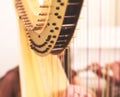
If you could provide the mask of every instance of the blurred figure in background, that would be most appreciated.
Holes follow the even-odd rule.
[[[17,67],[13,69],[6,73],[2,79],[1,77],[0,84],[0,97],[20,97],[20,85],[19,72],[19,68]]]

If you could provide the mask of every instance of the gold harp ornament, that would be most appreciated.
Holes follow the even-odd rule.
[[[20,40],[21,56],[20,71],[21,91],[22,97],[63,97],[63,95],[66,89],[69,84],[69,82],[62,67],[61,62],[58,60],[56,55],[60,53],[66,48],[70,41],[73,35],[74,31],[76,27],[80,12],[83,1],[84,0],[43,0],[42,4],[39,3],[38,0],[14,0],[15,7],[18,19],[19,26],[20,32]]]

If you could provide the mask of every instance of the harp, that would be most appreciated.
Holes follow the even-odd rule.
[[[34,0],[14,0],[15,7],[17,15],[19,25],[20,33],[21,56],[20,71],[22,97],[63,97],[63,95],[66,89],[69,84],[69,82],[63,70],[59,60],[57,59],[57,55],[64,51],[68,46],[74,34],[74,32],[76,28],[77,22],[79,18],[80,12],[82,6],[83,0],[40,0],[42,1]]]
[[[71,75],[67,66],[69,60],[75,60],[78,58],[79,62],[80,69],[75,71],[80,77],[83,81],[87,90],[90,88],[96,93],[96,97],[119,97],[120,93],[120,81],[116,81],[114,77],[116,75],[113,71],[114,75],[111,72],[112,64],[117,64],[120,66],[119,62],[111,63],[105,62],[107,63],[106,67],[101,65],[102,61],[105,59],[109,61],[112,55],[114,60],[120,60],[118,53],[120,53],[119,48],[119,42],[116,40],[119,40],[119,35],[116,29],[114,30],[110,28],[106,30],[106,29],[102,28],[106,25],[105,24],[109,25],[111,22],[115,21],[114,24],[119,25],[117,19],[109,21],[108,17],[113,17],[111,16],[119,17],[115,14],[116,8],[118,12],[119,11],[115,6],[114,0],[95,0],[93,4],[91,0],[84,0],[84,2],[86,1],[84,12],[86,20],[83,22],[81,24],[85,31],[81,29],[81,32],[85,33],[79,33],[79,38],[84,38],[83,41],[77,39],[77,45],[82,45],[84,46],[77,50],[73,46],[73,57],[72,59],[68,56],[69,50],[69,43],[72,37],[74,37],[73,33],[76,27],[83,1],[83,0],[45,0],[41,2],[30,0],[15,0],[15,5],[17,13],[20,30],[20,40],[22,48],[21,47],[22,55],[22,59],[20,66],[21,79],[22,95],[24,97],[62,97],[67,87],[70,83],[71,78],[70,77]],[[65,55],[61,58],[64,62],[64,66],[68,75],[70,79],[69,82],[62,68],[59,60],[58,60],[56,55],[60,54],[65,51]],[[107,41],[111,41],[111,44],[109,44],[104,48],[102,43]],[[95,74],[95,77],[90,78],[92,74],[91,72]],[[88,63],[93,59],[94,59],[93,63]],[[98,45],[94,49],[94,44]],[[112,50],[108,47],[112,45]],[[120,67],[117,67],[118,71],[120,71]],[[117,8],[119,3],[117,5],[118,0],[116,0]],[[90,32],[90,26],[93,29]],[[91,38],[94,38],[92,42],[91,43]],[[81,65],[86,64],[86,67],[85,67]],[[108,7],[108,4],[113,5]],[[104,41],[104,38],[109,39]],[[107,37],[111,34],[110,38]],[[93,9],[97,9],[94,12]],[[98,26],[92,26],[96,24]],[[102,10],[104,8],[105,12]],[[109,13],[114,13],[112,15]],[[112,24],[110,27],[114,26]],[[89,37],[93,35],[94,37]],[[75,53],[74,51],[79,51]],[[99,62],[100,63],[96,63],[96,61]],[[114,8],[112,7],[114,4]],[[90,10],[91,6],[92,10]],[[105,17],[104,19],[104,15],[106,15]],[[118,78],[120,74],[119,72]],[[80,55],[82,56],[75,56]],[[82,73],[85,72],[85,76],[84,73]],[[72,63],[75,64],[77,63]]]

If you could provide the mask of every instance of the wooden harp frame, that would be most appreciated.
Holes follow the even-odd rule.
[[[74,31],[76,27],[80,12],[82,6],[83,0],[43,0],[43,5],[39,4],[38,0],[14,0],[15,7],[18,19],[19,26],[20,30],[20,40],[21,52],[20,75],[22,91],[22,97],[63,97],[63,95],[69,83],[64,71],[59,60],[57,59],[56,55],[57,55],[63,51],[68,45],[74,34]]]

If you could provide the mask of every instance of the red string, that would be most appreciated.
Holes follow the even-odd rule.
[[[101,29],[102,29],[102,24],[101,21],[102,21],[102,10],[101,10],[102,9],[102,0],[99,1],[99,3],[100,5],[99,5],[99,63],[100,63],[100,65],[101,65],[101,53],[102,53],[101,42],[102,40],[101,40]],[[100,71],[102,70],[100,68],[98,69],[98,96],[97,97],[100,97]],[[100,66],[101,67],[101,66]]]

